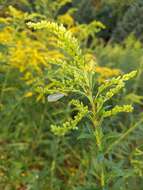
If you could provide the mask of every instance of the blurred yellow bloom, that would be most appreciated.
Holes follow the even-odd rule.
[[[79,33],[80,31],[81,33],[81,30],[79,26],[74,26],[70,28],[70,32],[71,32],[75,35]]]
[[[112,69],[110,68],[97,66],[95,69],[95,73],[96,72],[100,74],[99,78],[99,82],[105,81],[104,80],[112,77],[117,76],[122,73],[121,72],[119,69]]]
[[[13,38],[13,35],[12,35],[14,31],[13,30],[13,29],[9,27],[5,27],[1,32],[0,30],[0,42],[4,44],[8,44],[12,42]]]
[[[62,15],[58,17],[59,22],[65,25],[69,28],[73,26],[74,24],[74,20],[70,15],[66,13],[67,14]]]
[[[26,98],[30,97],[34,94],[32,92],[28,92],[23,96]]]
[[[38,65],[46,65],[46,60],[47,56],[45,51],[42,51],[42,49],[46,49],[44,45],[36,41],[26,38],[22,38],[22,39],[17,41],[15,47],[10,48],[10,62],[11,66],[15,66],[16,67],[22,72],[31,67],[32,68],[35,70],[40,71],[40,66]]]
[[[95,71],[99,73],[103,76],[105,76],[105,78],[106,78],[119,75],[121,72],[119,69],[112,69],[110,68],[97,66],[95,69]]]

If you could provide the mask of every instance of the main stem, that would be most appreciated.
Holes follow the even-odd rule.
[[[102,140],[102,130],[100,124],[101,126],[101,122],[97,120],[97,118],[96,113],[97,113],[95,104],[94,99],[91,88],[90,87],[89,98],[90,102],[93,116],[92,115],[92,120],[94,131],[94,133],[95,137],[98,150],[98,154],[101,154],[103,156]],[[100,181],[100,185],[103,190],[104,190],[105,186],[105,178],[104,165],[103,160],[100,160],[100,163],[99,163],[101,167]]]

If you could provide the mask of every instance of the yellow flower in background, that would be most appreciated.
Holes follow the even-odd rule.
[[[99,79],[98,77],[99,82],[105,81],[104,80],[112,77],[117,76],[120,74],[121,74],[121,70],[117,69],[112,69],[110,68],[97,66],[95,69],[95,72],[98,73],[99,73]]]
[[[54,60],[58,59],[62,59],[64,56],[63,54],[58,51],[52,50],[48,50],[48,49],[44,43],[43,44],[40,42],[32,40],[28,38],[22,38],[16,42],[15,47],[10,48],[10,65],[19,69],[21,71],[19,72],[24,72],[26,70],[31,68],[39,72],[42,72],[41,67],[43,66],[48,67],[48,61],[54,59]]]
[[[7,45],[8,45],[12,42],[13,38],[14,29],[13,31],[13,29],[9,27],[5,27],[4,29],[0,31],[0,43]]]
[[[74,26],[69,29],[71,33],[72,31],[73,35],[75,35],[79,33],[80,31],[81,33],[81,28],[78,26]]]
[[[10,48],[10,65],[15,67],[17,68],[22,72],[29,68],[33,68],[35,70],[40,71],[40,65],[46,65],[46,60],[47,54],[46,56],[46,51],[43,51],[47,48],[43,44],[35,40],[35,41],[25,36],[21,36],[22,38],[17,40],[15,46]]]
[[[58,21],[63,24],[65,25],[69,28],[73,26],[74,24],[74,20],[71,15],[70,15],[66,13],[66,14],[59,16],[58,17]]]
[[[26,98],[28,98],[34,95],[33,94],[32,92],[27,92],[24,96]]]

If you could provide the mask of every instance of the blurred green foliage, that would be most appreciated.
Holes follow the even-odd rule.
[[[99,33],[99,36],[103,38],[105,40],[109,40],[114,34],[114,29],[115,31],[117,26],[123,19],[124,24],[127,29],[127,35],[131,33],[129,33],[129,29],[130,27],[126,25],[128,24],[131,24],[133,19],[130,12],[128,15],[130,16],[131,20],[126,23],[126,18],[127,10],[129,13],[131,9],[134,9],[134,13],[132,14],[141,14],[136,10],[136,6],[141,6],[138,4],[143,3],[139,1],[141,0],[126,0],[128,1],[120,0],[107,0],[109,1],[103,0],[88,0],[90,1],[82,0],[74,0],[73,3],[74,1],[73,5],[76,7],[78,7],[78,9],[75,15],[75,19],[82,23],[84,22],[88,23],[95,19],[102,22],[106,27],[106,30]],[[117,37],[118,37],[124,33],[123,31],[120,35],[120,31]],[[136,24],[132,27],[136,28]],[[136,20],[134,20],[135,24],[136,22]]]
[[[121,42],[126,38],[132,33],[133,34],[141,41],[143,41],[143,37],[142,35],[143,29],[142,20],[143,2],[143,1],[138,1],[134,3],[128,8],[128,9],[124,16],[119,22],[116,27],[114,32],[113,33],[112,40],[117,42]]]

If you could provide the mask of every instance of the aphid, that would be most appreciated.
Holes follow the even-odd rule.
[[[48,99],[47,97],[48,101],[49,102],[55,102],[59,100],[60,99],[66,95],[61,93],[60,93],[56,93],[54,94],[48,95]]]

